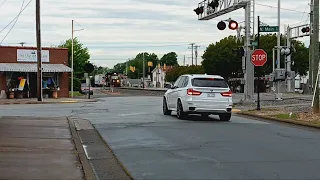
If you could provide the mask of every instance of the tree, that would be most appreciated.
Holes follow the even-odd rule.
[[[230,36],[223,39],[216,43],[210,44],[207,48],[205,52],[202,57],[203,59],[202,64],[204,68],[206,73],[211,74],[217,74],[222,76],[226,79],[236,77],[243,77],[242,68],[242,58],[236,54],[233,50],[239,47],[243,46],[243,44],[237,41],[235,36]],[[272,50],[277,43],[277,38],[276,34],[266,34],[260,36],[260,49],[265,50],[268,55],[267,63],[262,67],[255,69],[256,75],[266,75],[272,73]],[[309,56],[308,49],[299,41],[293,41],[294,46],[297,51],[292,53],[292,59],[295,63],[293,68],[297,73],[302,75],[306,74],[308,66],[308,60]],[[281,42],[285,41],[285,37],[281,36]],[[282,56],[281,62],[284,62],[284,56]],[[281,63],[281,67],[284,68],[284,63]]]
[[[126,71],[126,63],[118,63],[113,67],[113,71],[114,71],[118,73],[122,73]]]
[[[164,65],[164,64],[173,66],[178,65],[177,54],[175,52],[171,52],[169,53],[168,53],[164,55],[163,56],[160,60],[160,64],[163,65]]]
[[[186,74],[204,74],[204,70],[203,66],[175,66],[174,68],[170,69],[166,72],[165,81],[168,82],[175,82],[179,76]]]
[[[143,74],[143,53],[138,53],[134,59],[128,61],[128,77],[132,79],[134,79],[141,78]],[[148,64],[149,60],[153,65],[154,66],[150,67],[150,72],[156,67],[159,61],[159,60],[156,54],[152,53],[150,54],[145,52],[144,54],[145,66],[145,75],[147,75],[149,70]],[[130,66],[135,67],[136,69],[134,72],[130,71]]]
[[[76,38],[74,38],[74,58],[73,62],[74,72],[74,76],[78,78],[82,78],[84,75],[84,68],[83,68],[85,63],[89,62],[90,56],[89,51],[87,47],[83,47],[83,44]],[[70,66],[71,66],[71,58],[72,52],[71,54],[72,46],[72,39],[70,38],[60,45],[57,47],[64,48],[68,48],[68,53],[69,57],[68,61]]]
[[[214,44],[210,44],[207,48],[202,57],[204,60],[202,61],[202,65],[204,69],[207,74],[217,74],[222,76],[227,79],[229,77],[238,75],[241,71],[241,57],[236,54],[233,50],[237,49],[241,47],[241,43],[237,41],[236,37],[234,36],[230,36],[225,38]]]

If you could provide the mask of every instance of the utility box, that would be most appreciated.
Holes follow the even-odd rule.
[[[286,78],[286,71],[283,67],[282,69],[275,69],[275,74],[274,79],[277,81],[284,81]]]

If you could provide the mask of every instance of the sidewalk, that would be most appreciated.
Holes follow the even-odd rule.
[[[91,99],[77,98],[78,99],[72,98],[65,98],[53,99],[49,98],[47,99],[43,99],[43,102],[37,101],[36,97],[31,99],[0,99],[0,105],[15,104],[48,104],[65,103],[79,103],[90,102],[94,102],[98,101],[95,99]]]
[[[11,180],[22,179],[57,179],[80,180],[85,178],[82,168],[82,165],[79,160],[69,125],[67,118],[45,118],[23,117],[0,117],[0,179],[7,179]]]

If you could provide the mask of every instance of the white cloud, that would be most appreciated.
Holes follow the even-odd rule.
[[[82,43],[89,48],[93,62],[99,65],[105,65],[110,67],[119,62],[123,62],[129,58],[133,57],[140,52],[154,52],[161,58],[163,54],[172,51],[176,51],[179,56],[179,62],[182,63],[184,55],[186,55],[186,63],[191,63],[191,54],[188,43],[194,42],[202,46],[199,52],[199,59],[208,44],[219,40],[228,35],[237,35],[231,30],[219,31],[216,26],[217,22],[230,17],[240,22],[244,20],[244,11],[240,10],[227,14],[209,21],[198,21],[196,14],[192,11],[200,1],[196,0],[155,0],[92,0],[88,1],[82,0],[47,0],[41,2],[41,6],[42,44],[49,46],[53,44],[59,44],[63,41],[71,37],[71,20],[76,19],[75,30],[84,27],[84,30],[75,32],[75,36],[79,38]],[[35,2],[33,1],[21,15],[17,23],[5,40],[3,45],[13,45],[21,42],[25,42],[31,46],[35,46],[36,41],[35,30]],[[277,25],[277,11],[277,0],[256,0],[256,15],[259,15],[264,23],[271,25]],[[1,20],[0,24],[0,28],[5,26],[18,14],[23,0],[11,0],[6,2],[0,9]],[[307,23],[308,18],[308,14],[290,11],[286,10],[282,10],[281,17],[281,30],[284,31],[284,25],[292,24]],[[282,8],[305,12],[309,10],[308,4],[310,0],[282,0]],[[0,34],[0,39],[4,37],[11,26]],[[302,40],[307,43],[307,37]],[[264,6],[263,5],[273,6],[273,8]],[[25,0],[25,4],[30,0]]]

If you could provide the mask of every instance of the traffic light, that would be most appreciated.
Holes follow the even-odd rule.
[[[301,31],[304,33],[310,32],[310,28],[308,27],[304,27],[304,29],[303,27]]]
[[[240,57],[244,56],[245,52],[243,47],[240,47],[236,49],[231,50],[234,52],[232,53],[234,53],[239,57]]]
[[[200,7],[199,7],[193,10],[195,11],[197,15],[202,14],[203,14],[204,10],[204,7],[202,6]]]
[[[210,3],[207,5],[213,9],[217,8],[219,5],[219,0],[212,0],[211,3]]]
[[[238,28],[238,24],[237,22],[233,20],[229,20],[228,28],[231,30],[237,30]],[[217,28],[220,30],[224,30],[226,27],[226,23],[223,21],[221,21],[217,24]]]

